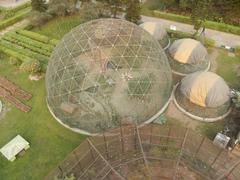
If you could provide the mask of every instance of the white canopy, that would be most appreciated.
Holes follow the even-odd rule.
[[[18,135],[3,147],[0,150],[0,151],[8,160],[12,161],[14,160],[16,155],[20,153],[23,149],[25,149],[29,147],[29,143],[23,138],[19,135]]]

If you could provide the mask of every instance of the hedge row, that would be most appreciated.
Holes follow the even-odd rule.
[[[10,37],[17,40],[18,41],[19,41],[32,46],[45,50],[45,51],[50,53],[51,55],[52,50],[53,52],[54,46],[40,42],[27,37],[21,35],[14,32],[9,32],[11,33],[8,33],[4,36],[6,37]]]
[[[39,54],[45,55],[46,56],[50,56],[51,54],[50,52],[43,49],[41,49],[39,48],[26,43],[13,38],[9,36],[4,36],[3,39],[12,43],[18,44],[18,45],[23,47],[26,48],[30,49],[30,50]]]
[[[18,53],[24,55],[33,59],[37,59],[38,60],[42,63],[47,63],[48,59],[48,57],[37,53],[30,50],[9,42],[9,41],[4,40],[0,40],[0,45],[1,45],[9,49],[13,50]]]
[[[205,23],[205,27],[207,28],[216,30],[226,32],[235,34],[240,35],[240,27],[227,24],[223,23],[216,22],[212,21],[206,21]],[[155,11],[157,10],[153,11],[153,16],[158,17],[165,19],[166,19],[179,22],[190,24],[192,24],[192,21],[190,17],[169,13],[157,11]]]
[[[170,37],[178,39],[187,38],[199,39],[197,38],[199,37],[193,37],[195,36],[191,33],[179,31],[175,31],[173,30],[167,29],[167,31],[170,36]],[[209,47],[214,47],[215,45],[215,40],[214,40],[210,38],[205,37],[204,42],[204,46]]]
[[[26,10],[20,12],[13,16],[0,22],[0,30],[5,28],[16,23],[17,22],[23,19],[31,10],[31,8],[29,8],[25,9]]]
[[[49,44],[55,47],[56,45],[59,41],[54,39],[51,39],[46,36],[42,35],[39,34],[34,32],[21,29],[22,30],[19,30],[15,31],[19,34],[29,38],[33,39],[37,41],[39,41],[43,43]]]
[[[49,43],[49,38],[47,37],[33,32],[24,30],[17,30],[16,32],[19,34],[30,38],[44,43]]]
[[[5,47],[1,45],[0,46],[0,51],[6,54],[11,57],[13,57],[23,62],[31,61],[32,59],[15,51]]]

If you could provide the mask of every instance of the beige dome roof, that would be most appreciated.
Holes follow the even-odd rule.
[[[180,90],[182,94],[184,94],[191,102],[203,107],[217,107],[222,105],[228,101],[229,101],[230,97],[229,96],[230,90],[228,86],[222,78],[216,74],[211,72],[197,72],[190,74],[182,79],[181,84]]]
[[[155,39],[160,40],[162,40],[166,35],[167,37],[167,33],[166,31],[162,26],[161,28],[161,24],[156,22],[145,22],[141,24],[140,27],[141,27],[152,35]]]
[[[174,43],[170,46],[169,51],[169,53],[173,59],[181,63],[186,64],[198,64],[200,60],[201,61],[206,61],[209,59],[207,58],[208,54],[206,48],[198,41],[197,41],[193,39],[187,38],[185,39],[181,39],[174,41]]]

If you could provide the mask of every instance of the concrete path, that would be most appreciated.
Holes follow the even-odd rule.
[[[0,0],[0,6],[9,8],[10,7],[14,7],[22,4],[31,1],[29,0]]]
[[[218,31],[210,29],[206,29],[205,32],[206,37],[214,39],[216,42],[216,46],[218,47],[222,45],[225,45],[233,47],[240,45],[240,36],[228,33]],[[154,17],[142,16],[142,20],[143,22],[152,21],[161,23],[164,26],[162,27],[169,28],[170,26],[171,25],[175,25],[177,28],[177,30],[185,32],[194,32],[193,26],[191,25],[177,22]]]

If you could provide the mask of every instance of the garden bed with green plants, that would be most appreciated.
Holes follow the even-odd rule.
[[[1,51],[9,56],[14,58],[24,63],[29,63],[37,61],[35,60],[39,61],[42,66],[43,70],[45,70],[47,65],[48,60],[54,48],[58,42],[58,40],[49,38],[46,36],[41,35],[30,31],[22,30],[16,30],[18,31],[8,33],[3,36],[0,40],[0,51]]]
[[[30,3],[25,3],[25,4],[18,6],[14,8],[0,8],[0,14],[2,18],[0,22],[0,30],[12,25],[25,18],[30,12],[32,8],[31,9]]]

